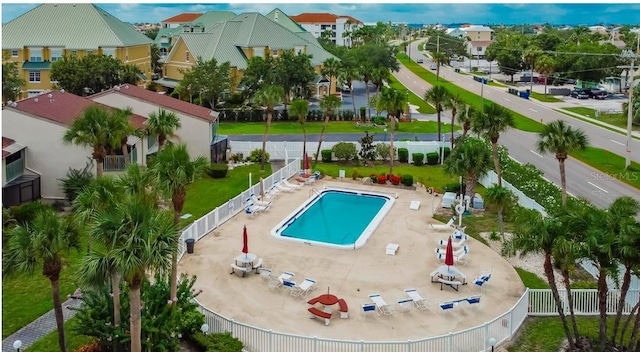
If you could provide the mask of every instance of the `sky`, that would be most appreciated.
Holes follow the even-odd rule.
[[[239,14],[243,12],[257,12],[265,14],[277,7],[290,16],[306,12],[329,12],[339,15],[349,15],[365,23],[385,22],[389,21],[422,24],[439,24],[462,23],[485,24],[526,24],[549,23],[553,25],[640,24],[640,2],[619,1],[615,3],[600,3],[584,1],[565,1],[561,4],[539,1],[534,4],[517,2],[487,3],[472,1],[461,2],[454,0],[443,3],[425,3],[409,2],[383,3],[372,1],[360,1],[351,3],[333,2],[300,3],[303,1],[274,3],[260,2],[193,2],[188,0],[181,3],[173,1],[162,1],[146,2],[142,1],[125,3],[121,1],[112,3],[96,2],[97,5],[122,21],[134,23],[158,23],[162,20],[183,12],[204,12],[210,10],[229,10]],[[6,23],[33,8],[39,3],[9,3],[2,1],[2,23]],[[70,1],[54,1],[60,3]],[[87,1],[72,1],[78,3]]]

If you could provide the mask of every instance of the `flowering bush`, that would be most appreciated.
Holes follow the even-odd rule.
[[[399,185],[400,181],[401,181],[401,177],[393,175],[391,175],[390,180],[393,185]]]
[[[142,343],[144,351],[178,351],[180,338],[191,336],[196,333],[204,322],[204,317],[198,310],[197,304],[194,299],[203,291],[192,288],[197,277],[183,274],[179,280],[177,291],[177,298],[173,300],[166,300],[170,295],[169,278],[157,274],[152,283],[146,280],[141,288],[141,300],[143,304],[141,315],[142,329]],[[112,351],[115,343],[119,343],[119,351],[129,351],[130,347],[129,320],[129,289],[123,284],[120,297],[121,307],[120,311],[121,319],[119,327],[113,324],[113,300],[108,286],[98,290],[83,291],[83,305],[79,308],[69,308],[78,310],[77,316],[80,322],[76,327],[76,331],[82,335],[95,337],[104,351]]]
[[[387,180],[387,177],[384,175],[381,175],[377,176],[378,183],[381,184],[386,184]]]

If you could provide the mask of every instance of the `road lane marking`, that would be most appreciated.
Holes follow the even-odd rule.
[[[609,192],[602,188],[596,185],[591,182],[587,182],[587,183],[600,190],[606,193],[610,193]]]
[[[528,109],[530,110],[537,113],[538,111],[535,110],[531,108]]]
[[[542,158],[543,156],[532,150],[529,151],[536,155]]]
[[[421,86],[421,90],[422,88],[423,90],[426,89],[425,87]]]
[[[506,101],[511,102],[511,100],[507,98],[504,98]]]
[[[623,146],[626,146],[626,144],[613,140],[609,140],[612,142]]]

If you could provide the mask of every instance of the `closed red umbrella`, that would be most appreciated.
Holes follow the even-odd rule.
[[[309,168],[309,159],[308,155],[305,155],[304,168],[306,170],[310,169]]]
[[[248,237],[246,225],[244,226],[243,235],[243,247],[242,252],[246,254],[249,252],[248,247]]]
[[[451,266],[455,264],[454,263],[453,249],[451,235],[448,239],[445,256],[445,263],[447,266]]]

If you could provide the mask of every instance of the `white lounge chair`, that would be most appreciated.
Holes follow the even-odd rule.
[[[301,175],[301,178],[297,179],[298,182],[304,182],[304,184],[311,184],[313,183],[320,178],[321,174],[319,171],[316,171],[316,172],[308,177],[304,177],[304,175]]]
[[[405,312],[411,311],[414,307],[413,299],[409,298],[405,298],[397,301],[399,307],[402,314]]]
[[[250,199],[253,203],[260,206],[264,206],[269,207],[274,202],[270,201],[265,201],[258,199],[258,198],[255,194],[251,194]]]
[[[258,271],[261,267],[262,269],[263,259],[264,258],[258,258],[256,262],[253,264],[252,269],[255,270],[255,273],[258,274]]]
[[[274,186],[273,186],[265,193],[265,197],[268,199],[273,199],[279,195],[280,191],[279,189]]]
[[[370,294],[369,297],[377,307],[379,316],[380,315],[391,315],[393,314],[393,310],[391,306],[384,301],[380,294]]]
[[[286,272],[285,270],[278,278],[278,279],[282,284],[284,281],[285,280],[290,280],[295,274],[291,272]]]
[[[429,225],[432,230],[441,231],[447,230],[448,229],[455,228],[454,222],[456,218],[457,217],[453,217],[445,224],[434,224],[430,223]]]
[[[281,191],[288,192],[293,192],[294,190],[295,189],[282,185],[284,184],[278,183],[277,182],[274,186]]]
[[[454,249],[453,255],[455,256],[459,256],[464,252],[469,252],[469,248],[466,245],[462,247],[455,250]],[[435,248],[435,252],[439,254],[446,254],[446,249],[440,248]]]
[[[291,188],[295,190],[298,190],[300,189],[305,186],[301,184],[293,184],[288,182],[288,180],[283,178],[281,183],[285,186]]]
[[[404,290],[408,297],[411,298],[413,303],[416,308],[422,310],[426,310],[428,307],[423,297],[418,293],[416,289],[410,288],[411,289],[406,289]]]
[[[307,292],[313,291],[316,287],[316,281],[312,279],[308,278],[304,278],[306,279],[301,283],[291,290],[291,295],[294,296],[305,297],[309,293]]]
[[[268,281],[268,285],[269,289],[281,289],[282,285],[282,281],[279,278],[272,274],[269,274]]]
[[[249,215],[255,215],[259,213],[267,211],[270,208],[268,207],[267,207],[256,205],[252,203],[250,205],[249,203],[245,209],[245,213],[246,213]]]
[[[468,235],[464,235],[457,241],[452,240],[452,247],[455,248],[459,248],[465,246],[465,242],[468,240],[469,236]],[[440,246],[447,246],[448,242],[448,238],[447,240],[439,240],[439,242],[438,242]]]
[[[453,256],[455,265],[459,265],[458,264],[462,266],[466,265],[468,260],[467,252],[463,252],[459,255],[455,255]],[[445,259],[446,253],[436,253],[436,257],[441,264]]]
[[[267,268],[259,268],[258,270],[257,268],[257,273],[261,276],[263,280],[268,281],[269,281],[269,277],[272,276],[272,270]]]

